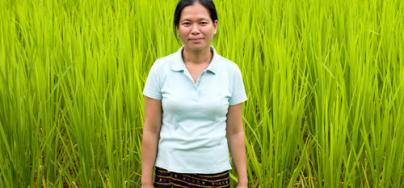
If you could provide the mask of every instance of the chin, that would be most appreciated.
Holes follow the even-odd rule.
[[[210,48],[210,45],[205,45],[199,44],[201,45],[187,45],[187,48],[190,50],[194,51],[198,51],[206,49],[206,48]]]

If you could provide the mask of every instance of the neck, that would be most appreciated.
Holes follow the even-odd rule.
[[[197,50],[193,51],[186,48],[184,48],[183,53],[183,59],[185,63],[194,63],[198,64],[205,63],[209,63],[211,60],[213,56],[213,53],[209,46],[209,48],[201,50]]]

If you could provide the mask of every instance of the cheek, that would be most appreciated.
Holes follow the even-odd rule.
[[[213,39],[214,37],[214,32],[213,31],[209,31],[204,33],[210,38],[208,39]]]
[[[178,30],[178,32],[179,36],[183,39],[187,37],[189,32],[188,31],[184,29],[182,29]]]
[[[202,32],[206,35],[210,37],[213,37],[214,35],[214,30],[211,28],[205,28],[207,29],[203,29]]]

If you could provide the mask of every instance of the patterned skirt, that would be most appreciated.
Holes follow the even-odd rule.
[[[210,187],[219,188],[230,188],[230,182],[229,171],[213,174],[194,174],[180,173],[170,172],[162,168],[156,167],[155,172],[155,177],[154,184],[155,188],[191,188],[189,187],[196,188],[206,188]]]

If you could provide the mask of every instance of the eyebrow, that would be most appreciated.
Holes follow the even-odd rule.
[[[200,18],[195,21],[205,21],[210,19],[207,18]],[[194,21],[192,19],[186,18],[182,20],[181,21],[181,22],[188,21]]]

